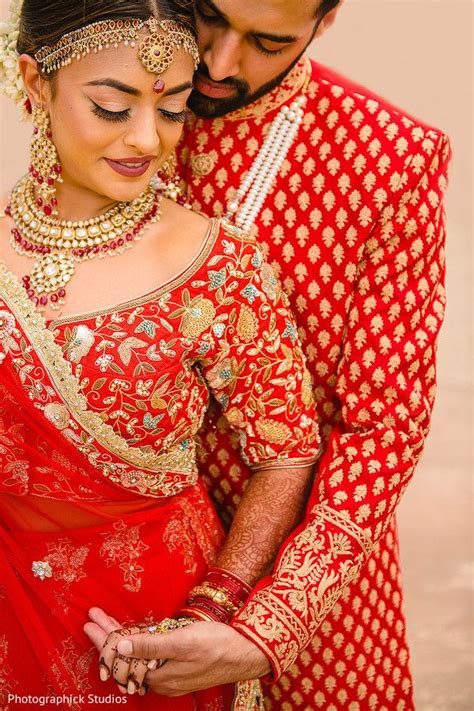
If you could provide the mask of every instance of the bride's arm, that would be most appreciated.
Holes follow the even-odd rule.
[[[269,662],[258,648],[234,630],[216,632],[215,622],[229,622],[259,580],[270,570],[282,543],[301,518],[312,477],[312,468],[318,457],[320,443],[311,381],[297,336],[296,324],[288,307],[287,298],[269,266],[264,261],[255,240],[241,238],[224,234],[222,254],[214,257],[208,283],[199,284],[200,295],[191,301],[189,294],[183,295],[183,327],[187,333],[196,334],[203,354],[196,363],[240,443],[243,458],[253,472],[215,568],[211,569],[202,584],[191,591],[188,606],[181,612],[210,622],[202,627],[201,647],[186,648],[176,653],[176,663],[192,663],[183,679],[183,667],[179,670],[182,693],[211,685],[260,675],[270,670]],[[133,638],[141,652],[149,652],[164,641],[157,636],[142,635],[143,647],[137,637]],[[169,693],[169,687],[162,685],[162,676],[174,672],[170,660],[164,668],[156,671],[159,693]],[[117,641],[112,634],[103,653],[109,668]],[[186,628],[166,635],[175,639],[193,638],[197,630]],[[213,635],[229,637],[230,647],[216,651]],[[92,617],[100,624],[104,618],[98,614]]]
[[[282,543],[302,518],[306,501],[312,484],[312,465],[307,467],[270,470],[254,473],[240,503],[224,546],[217,560],[217,565],[234,573],[248,582],[252,587],[272,569],[275,557]]]

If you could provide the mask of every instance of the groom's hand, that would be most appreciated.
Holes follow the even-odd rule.
[[[267,658],[259,648],[232,628],[219,623],[209,622],[197,622],[194,624],[162,635],[144,634],[133,635],[111,641],[110,645],[117,645],[118,653],[127,657],[149,660],[168,660],[160,669],[146,672],[145,681],[151,690],[158,694],[169,696],[178,696],[214,686],[263,676],[272,670]],[[103,612],[96,609],[91,616],[95,623],[94,627],[99,629],[91,629],[91,622],[86,626],[88,635],[100,651],[108,633],[107,629],[100,631],[98,621],[111,631],[117,628]]]
[[[269,672],[271,668],[266,656],[250,641],[227,625],[211,622],[196,622],[195,624],[161,635],[143,634],[133,635],[119,641],[117,647],[119,653],[134,658],[167,660],[163,666],[155,671],[148,671],[144,680],[149,688],[156,693],[167,696],[177,696],[220,685],[259,677]]]

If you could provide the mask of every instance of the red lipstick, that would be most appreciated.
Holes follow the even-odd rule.
[[[116,172],[125,177],[140,177],[146,173],[149,168],[151,163],[157,157],[153,156],[144,156],[137,158],[107,159],[106,157],[105,160],[110,167]]]

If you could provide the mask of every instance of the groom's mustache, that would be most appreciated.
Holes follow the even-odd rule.
[[[207,65],[201,61],[196,73],[205,79],[208,79],[216,84],[220,84],[227,87],[231,86],[238,90],[238,94],[245,94],[249,93],[250,89],[248,83],[242,80],[238,79],[234,77],[228,77],[218,82],[212,78],[210,74]]]

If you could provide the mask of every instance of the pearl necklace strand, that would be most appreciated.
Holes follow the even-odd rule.
[[[268,195],[288,153],[295,139],[304,116],[304,108],[307,100],[305,96],[300,96],[288,106],[283,106],[271,125],[264,142],[255,160],[241,185],[228,205],[225,221],[232,223],[240,230],[246,232],[250,231]]]

